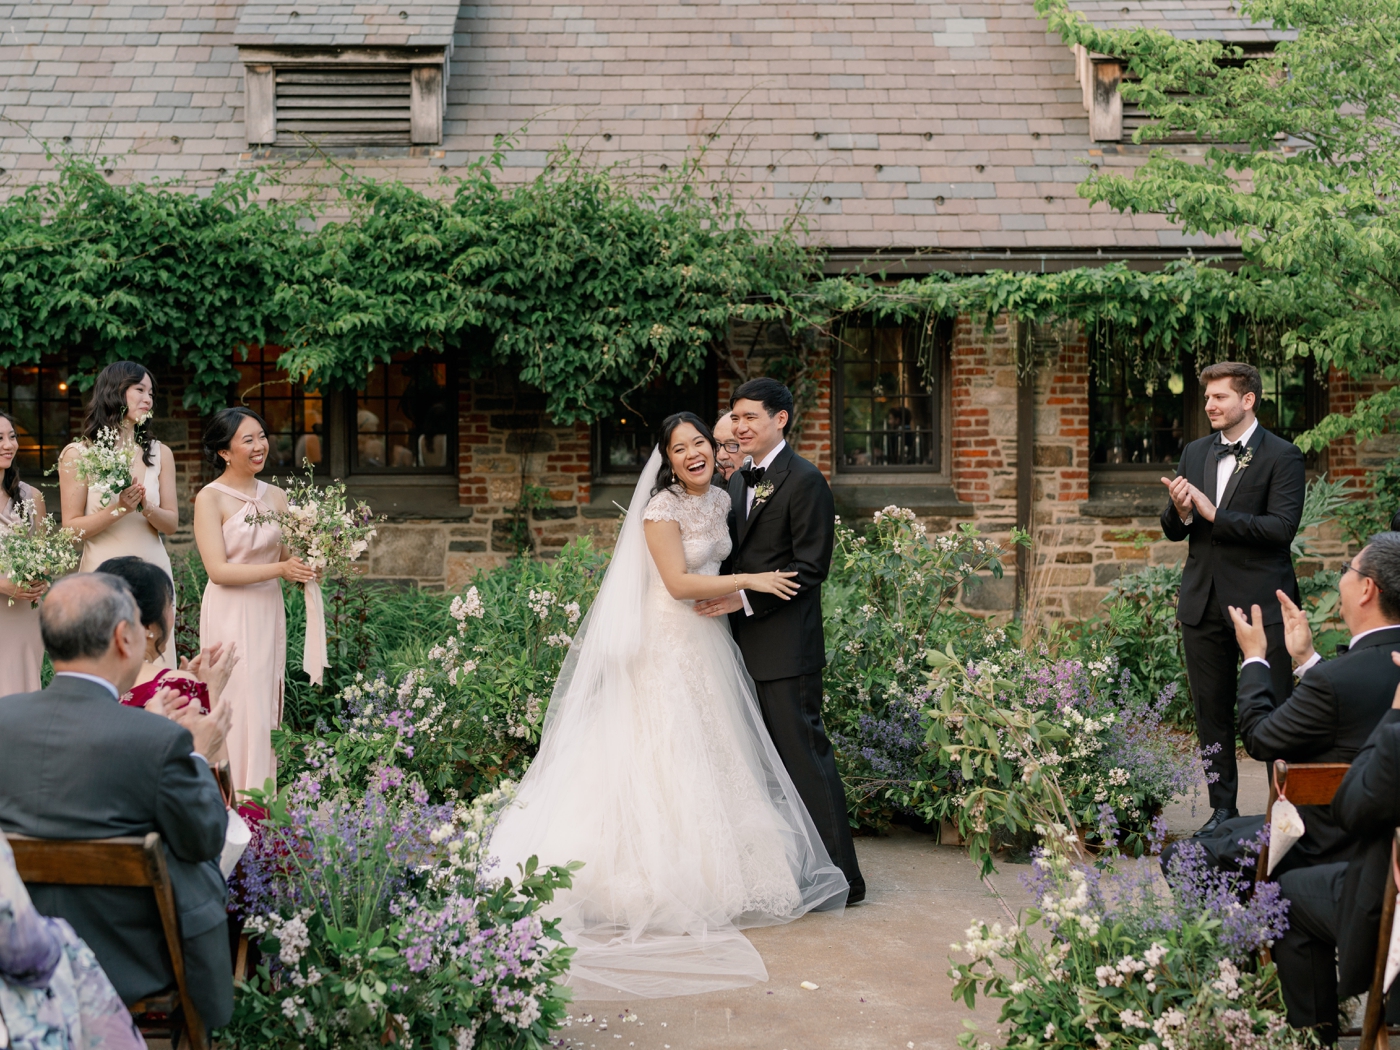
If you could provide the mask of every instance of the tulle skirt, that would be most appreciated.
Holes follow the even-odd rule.
[[[689,604],[671,599],[655,579],[645,595],[644,644],[609,636],[607,623],[590,623],[575,644],[585,650],[561,678],[538,755],[494,833],[490,849],[500,875],[510,875],[533,854],[544,865],[583,861],[572,889],[558,896],[546,915],[559,918],[566,941],[576,949],[569,980],[577,999],[667,997],[737,987],[768,979],[762,959],[739,929],[788,922],[815,908],[844,906],[848,883],[831,861],[763,725],[753,686],[724,620],[699,618]]]

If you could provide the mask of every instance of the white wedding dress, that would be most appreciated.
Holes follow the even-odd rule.
[[[608,572],[567,658],[547,712],[539,753],[493,833],[490,848],[496,875],[516,876],[516,866],[536,855],[543,865],[583,861],[572,888],[558,895],[545,914],[559,919],[566,942],[577,949],[568,981],[578,999],[667,998],[766,981],[765,964],[739,929],[788,922],[817,907],[841,908],[849,887],[833,864],[764,727],[751,681],[724,618],[701,618],[689,603],[669,597],[646,547],[641,520],[673,520],[680,525],[688,572],[714,576],[730,548],[727,493],[715,487],[699,498],[667,490],[648,498],[661,459],[655,451],[637,486]]]

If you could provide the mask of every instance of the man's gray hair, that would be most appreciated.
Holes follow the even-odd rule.
[[[117,625],[124,621],[140,626],[139,610],[126,582],[117,576],[104,573],[83,573],[64,577],[55,583],[40,605],[40,623],[42,639],[52,660],[59,662],[101,657],[108,651]]]
[[[731,420],[731,410],[724,410],[717,418],[713,427],[716,428],[722,423]]]
[[[1400,623],[1400,532],[1388,531],[1377,533],[1369,538],[1364,559],[1360,558],[1358,566],[1380,589],[1379,609],[1389,622]]]

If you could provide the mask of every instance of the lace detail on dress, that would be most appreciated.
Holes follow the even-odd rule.
[[[644,513],[644,520],[677,522],[681,529],[687,572],[702,575],[716,575],[723,560],[730,552],[732,546],[727,521],[731,505],[729,495],[725,490],[712,486],[707,492],[699,496],[684,494],[669,488],[657,493],[649,502]]]

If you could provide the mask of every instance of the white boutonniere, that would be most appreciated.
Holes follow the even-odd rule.
[[[1249,465],[1252,460],[1254,452],[1254,447],[1247,447],[1243,455],[1237,459],[1237,463],[1233,473],[1237,474],[1243,471]]]
[[[761,481],[755,488],[753,506],[755,509],[773,495],[774,489],[773,483],[768,481]]]

